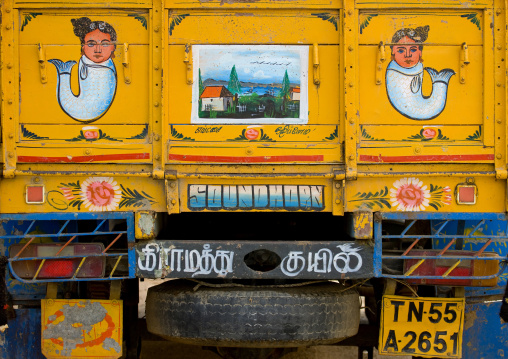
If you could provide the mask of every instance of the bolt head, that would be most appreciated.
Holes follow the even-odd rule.
[[[176,183],[172,182],[170,184],[171,189],[172,188],[176,188]]]
[[[502,156],[499,152],[497,155],[496,153],[496,158],[499,159],[503,158],[502,157]]]
[[[12,99],[8,99],[7,102],[9,105],[13,104],[13,100]]]
[[[172,205],[175,205],[176,204],[176,200],[174,199],[172,199],[171,202]]]
[[[157,107],[159,106],[159,102],[154,102],[154,106]]]
[[[9,133],[8,137],[11,139],[15,138],[14,137],[14,134],[13,133]]]
[[[340,199],[336,199],[335,202],[336,204],[340,204],[341,200],[340,202]]]
[[[350,45],[348,48],[349,51],[353,51],[354,49],[354,47]]]

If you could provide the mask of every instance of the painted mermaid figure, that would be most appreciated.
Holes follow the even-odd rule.
[[[423,42],[428,38],[429,26],[413,28],[405,28],[397,31],[393,37],[391,46],[392,52],[392,60],[387,67],[386,78],[386,87],[389,100],[393,107],[401,114],[413,120],[429,120],[439,116],[444,109],[446,104],[449,80],[456,73],[450,69],[446,69],[439,71],[429,67],[423,67],[422,56]],[[423,71],[428,71],[432,81],[432,92],[428,97],[422,94]]]
[[[81,41],[81,56],[78,67],[79,85],[79,92],[77,96],[71,90],[71,70],[77,61],[70,61],[64,62],[57,59],[47,60],[56,66],[58,75],[57,94],[58,102],[65,113],[77,121],[84,123],[94,122],[105,114],[111,105],[116,92],[117,80],[116,69],[112,59],[116,48],[115,44],[117,37],[114,28],[109,24],[103,21],[92,21],[86,17],[71,20],[74,29],[74,33]]]

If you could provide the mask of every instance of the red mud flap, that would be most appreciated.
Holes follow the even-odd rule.
[[[47,359],[68,357],[77,358],[91,358],[116,359],[122,355],[123,327],[122,312],[123,304],[122,300],[67,300],[47,299],[41,301],[42,341],[41,339],[42,352]]]

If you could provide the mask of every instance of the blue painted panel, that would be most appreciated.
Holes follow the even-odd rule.
[[[0,359],[45,359],[41,352],[41,312],[39,308],[34,309],[20,309],[16,310],[16,318],[8,321],[9,328],[4,333],[0,333]]]
[[[464,335],[463,338],[463,358],[471,359],[490,358],[499,358],[508,357],[508,323],[502,324],[499,315],[501,301],[499,296],[499,300],[488,303],[475,301],[466,303]]]

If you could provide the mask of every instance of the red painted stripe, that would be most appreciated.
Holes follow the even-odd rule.
[[[244,157],[222,156],[191,155],[170,154],[168,157],[169,160],[192,162],[223,162],[246,163],[278,162],[319,162],[323,161],[323,155],[297,155],[275,156],[258,156]]]
[[[382,156],[360,155],[360,161],[367,162],[375,162],[379,163],[384,162],[441,162],[458,161],[487,161],[494,160],[494,154],[471,154],[469,155],[439,155],[405,156]]]
[[[63,163],[61,162],[70,163],[84,162],[109,161],[131,160],[146,159],[150,159],[150,153],[130,153],[128,154],[111,154],[105,155],[83,156],[75,156],[71,158],[65,157],[53,157],[25,156],[18,156],[17,160],[18,162],[33,163]]]

